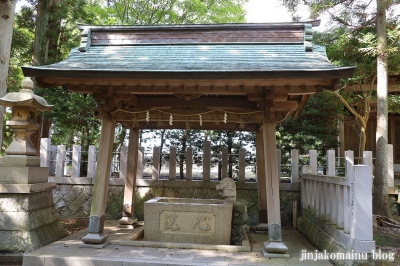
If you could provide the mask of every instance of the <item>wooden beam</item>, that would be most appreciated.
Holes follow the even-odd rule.
[[[214,122],[203,122],[201,127],[198,121],[196,122],[189,122],[189,128],[196,130],[202,130],[206,129],[211,130],[220,130],[243,131],[255,131],[259,129],[259,124],[253,123],[248,123],[244,124],[244,127],[241,127],[239,123],[227,122],[226,124],[221,121],[218,125]],[[144,121],[138,123],[138,128],[141,129],[187,129],[187,123],[181,121],[179,122],[175,120],[171,126],[168,122],[164,122],[161,124],[153,121],[148,123]],[[119,122],[124,126],[129,128],[132,124],[131,120]]]
[[[299,93],[303,94],[311,91],[315,91],[315,86],[323,86],[330,88],[333,83],[334,79],[314,78],[290,78],[284,79],[280,78],[272,79],[262,79],[258,78],[250,79],[238,79],[233,77],[230,79],[142,79],[120,78],[52,78],[36,77],[39,87],[45,87],[49,88],[68,85],[68,90],[85,93],[91,93],[96,90],[96,86],[112,85],[113,86],[121,86],[121,91],[133,91],[137,93],[141,92],[148,93],[152,91],[161,92],[171,92],[173,93],[182,92],[182,85],[184,91],[197,92],[212,92],[241,93],[262,91],[264,86],[271,87],[282,87],[283,92],[285,90],[284,86],[289,86],[290,89],[286,89],[286,92]],[[82,89],[73,85],[84,85]],[[301,89],[299,86],[306,86],[306,90]]]
[[[149,113],[150,116],[149,121],[156,123],[160,121],[167,123],[170,121],[170,113],[173,117],[173,121],[192,122],[199,122],[200,120],[199,114],[202,114],[202,122],[216,122],[223,123],[224,119],[224,113],[219,111],[204,113],[208,110],[200,109],[167,109],[169,110],[151,111]],[[240,114],[227,113],[227,121],[237,123],[262,123],[262,115],[261,111],[249,110],[244,109],[240,111],[249,114],[238,115]],[[118,122],[127,121],[131,121],[135,119],[139,122],[146,121],[146,109],[132,109],[134,110],[127,111],[121,110],[114,113],[114,117]]]
[[[295,118],[300,115],[300,114],[309,98],[310,98],[310,95],[303,95],[301,100],[299,104],[295,114],[294,116]]]
[[[361,92],[362,90],[362,89],[359,84],[353,84],[355,85],[351,85],[344,88],[344,91],[349,92]],[[388,92],[400,92],[400,84],[388,84]],[[363,85],[362,85],[364,90],[369,90],[371,85],[365,84]],[[373,88],[371,89],[376,91],[376,85],[375,83],[372,87]]]
[[[171,97],[138,97],[138,103],[137,108],[142,108],[146,109],[151,108],[194,108],[206,110],[207,109],[243,109],[256,110],[257,106],[255,102],[249,102],[246,98],[222,97],[216,97],[213,96],[209,97],[203,97],[195,99],[192,99],[188,101],[183,99]]]

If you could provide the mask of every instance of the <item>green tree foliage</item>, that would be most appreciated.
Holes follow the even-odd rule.
[[[100,23],[105,24],[140,25],[175,24],[188,24],[211,23],[221,23],[244,22],[245,18],[245,12],[242,6],[248,0],[167,0],[163,1],[153,0],[107,0],[107,7],[101,8],[97,7],[96,12]]]
[[[54,107],[52,111],[53,117],[52,140],[53,145],[62,145],[60,144],[71,146],[75,144],[82,145],[83,150],[88,150],[89,145],[94,145],[98,142],[100,122],[97,118],[93,117],[91,109],[95,107],[95,102],[91,96],[87,96],[77,93],[71,93],[59,88],[54,89],[38,89],[38,92],[50,102],[58,102]],[[62,101],[55,99],[62,97]]]
[[[377,64],[376,49],[377,45],[376,28],[376,9],[373,5],[374,1],[369,1],[347,0],[343,1],[326,0],[280,0],[285,5],[293,12],[293,16],[298,19],[305,19],[299,17],[296,12],[299,5],[307,5],[310,9],[310,18],[314,19],[323,14],[327,15],[330,19],[330,28],[324,32],[315,34],[315,38],[316,43],[326,46],[328,58],[337,66],[357,66],[353,78],[342,80],[341,87],[334,95],[337,96],[355,119],[355,129],[361,138],[360,148],[361,152],[365,149],[366,137],[366,129],[370,114],[370,106],[376,99],[376,92],[375,88],[377,72]],[[400,55],[397,51],[399,50],[399,16],[394,14],[392,11],[393,6],[389,6],[389,12],[390,16],[387,21],[388,27],[388,63],[389,75],[398,73],[400,69]],[[391,97],[390,111],[395,112],[400,108],[396,107],[396,96]],[[353,92],[347,88],[350,86],[358,89]]]
[[[340,116],[344,111],[337,98],[329,93],[325,92],[323,93],[315,94],[309,99],[302,112],[298,117],[294,119],[290,117],[277,125],[277,143],[284,157],[289,157],[291,149],[298,149],[300,154],[308,154],[308,150],[317,150],[320,156],[325,156],[327,150],[330,149],[336,148],[340,145],[337,139],[338,131],[338,123]],[[289,162],[282,162],[285,164]]]
[[[328,48],[332,43],[331,52],[335,63],[339,65],[353,60],[358,69],[355,74],[355,78],[347,81],[342,88],[345,89],[347,85],[356,84],[361,87],[361,93],[355,93],[353,97],[347,99],[338,93],[334,94],[339,98],[354,117],[358,123],[362,134],[361,150],[365,150],[365,131],[369,116],[371,102],[374,96],[373,87],[376,82],[377,90],[377,129],[376,134],[377,138],[374,187],[373,210],[375,214],[390,216],[387,191],[387,115],[388,111],[387,90],[387,79],[388,75],[399,72],[400,68],[399,53],[400,44],[399,39],[399,15],[394,13],[392,8],[400,3],[396,1],[389,1],[379,0],[375,1],[347,0],[338,1],[332,0],[280,0],[295,14],[298,4],[304,4],[310,7],[311,17],[315,18],[323,13],[328,14],[331,20],[330,38],[331,42],[327,42]],[[395,106],[397,96],[391,96],[391,106],[394,111],[399,110]],[[360,104],[351,100],[357,97],[362,100]]]
[[[48,51],[39,61],[43,64],[48,64],[60,61],[66,57],[71,49],[79,44],[80,33],[76,28],[76,23],[89,24],[130,24],[143,25],[193,23],[220,23],[245,22],[245,12],[242,6],[248,0],[169,0],[165,1],[143,0],[100,1],[90,2],[79,0],[65,0],[59,1],[37,0],[30,3],[30,7],[25,7],[19,12],[15,26],[17,39],[13,48],[14,53],[13,88],[18,89],[23,76],[18,66],[29,64],[33,52],[34,34],[38,19],[35,15],[38,10],[34,9],[42,4],[45,8],[40,12],[47,12],[48,20],[44,23],[46,27],[44,35],[38,37],[46,39],[44,51]],[[90,108],[95,105],[90,95],[86,98],[81,95],[67,92],[59,88],[40,89],[36,92],[46,98],[49,103],[55,105],[51,118],[53,122],[52,131],[53,144],[80,144],[85,146],[96,143],[96,138],[98,134],[99,123],[90,112]],[[204,137],[198,131],[174,130],[168,131],[159,131],[162,147],[166,139],[170,139],[164,146],[172,145],[177,146],[181,152],[186,147],[191,146],[195,148],[195,163],[197,159],[198,150],[202,149]],[[114,150],[118,149],[126,141],[127,131],[118,125],[116,132]]]

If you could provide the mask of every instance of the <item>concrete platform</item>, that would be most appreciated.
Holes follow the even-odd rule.
[[[169,265],[251,265],[332,265],[327,261],[314,262],[312,261],[300,261],[302,249],[308,252],[315,252],[316,248],[311,245],[297,230],[290,228],[283,228],[282,232],[283,242],[288,246],[290,258],[268,258],[264,257],[262,252],[264,245],[262,244],[268,240],[268,235],[249,233],[250,252],[233,252],[218,250],[191,249],[171,248],[160,248],[129,246],[120,245],[120,243],[131,241],[135,231],[131,229],[117,228],[117,221],[106,221],[105,229],[105,233],[109,234],[109,239],[112,243],[102,249],[84,248],[78,248],[82,242],[80,239],[87,234],[87,230],[83,230],[51,244],[29,253],[24,254],[23,261],[23,266],[95,266],[116,266]]]

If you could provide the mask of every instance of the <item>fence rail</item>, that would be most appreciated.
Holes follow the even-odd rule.
[[[328,151],[327,156],[327,175],[317,175],[316,151],[310,151],[310,165],[302,167],[302,180],[301,184],[302,194],[302,209],[307,211],[315,217],[332,226],[333,230],[343,231],[349,238],[353,249],[357,252],[370,252],[370,250],[363,250],[368,246],[374,246],[373,239],[372,194],[372,152],[364,152],[364,165],[354,165],[354,156],[353,151],[346,151],[345,164],[345,177],[336,176],[334,151]]]
[[[193,148],[189,148],[183,153],[178,153],[176,147],[170,147],[169,153],[161,153],[160,147],[153,147],[152,152],[145,152],[144,147],[140,147],[142,167],[138,170],[142,173],[141,178],[171,180],[177,179],[194,180],[202,180],[221,179],[227,177],[231,169],[234,173],[234,179],[240,182],[256,182],[256,155],[249,153],[244,149],[240,149],[238,154],[228,154],[228,148],[223,148],[221,153],[217,154],[211,152],[211,142],[205,141],[201,154],[194,154]],[[42,138],[41,143],[41,166],[49,168],[49,175],[78,177],[83,176],[94,178],[97,164],[97,146],[89,146],[89,151],[82,151],[81,146],[75,144],[70,152],[65,145],[52,146],[49,138]],[[329,150],[325,157],[317,157],[317,152],[311,150],[308,155],[300,155],[297,149],[292,150],[289,158],[282,156],[281,151],[277,150],[279,177],[281,182],[299,183],[299,174],[301,165],[307,164],[311,166],[314,174],[344,176],[344,158],[336,157],[334,150]],[[126,176],[128,148],[123,146],[120,151],[113,153],[110,177],[118,177],[122,178]],[[388,145],[389,163],[389,186],[393,186],[394,182],[393,165],[393,152],[392,145]],[[372,155],[365,159],[368,165],[372,165]],[[195,162],[196,156],[202,158],[202,162]],[[180,170],[181,166],[184,172],[181,177]],[[282,161],[288,161],[290,164],[282,164]],[[234,158],[234,164],[228,158]]]

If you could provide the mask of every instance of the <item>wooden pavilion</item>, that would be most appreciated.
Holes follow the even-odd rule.
[[[312,44],[312,23],[247,24],[195,25],[131,26],[79,26],[82,32],[82,40],[79,48],[73,50],[67,59],[51,65],[22,68],[25,76],[34,77],[37,85],[43,88],[62,87],[69,91],[93,95],[98,105],[95,112],[102,120],[101,135],[98,162],[89,222],[89,234],[82,239],[86,244],[104,245],[108,236],[103,233],[111,156],[115,124],[119,123],[130,129],[128,168],[125,190],[123,223],[132,223],[138,141],[138,130],[151,128],[241,130],[256,132],[260,224],[266,224],[268,215],[269,240],[266,244],[266,251],[281,253],[285,252],[285,246],[281,241],[281,226],[278,169],[276,149],[275,124],[289,116],[297,116],[310,96],[325,89],[336,90],[341,78],[352,77],[354,67],[336,67],[329,62],[324,47]]]

